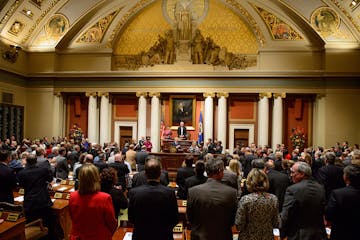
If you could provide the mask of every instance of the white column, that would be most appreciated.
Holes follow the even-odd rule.
[[[54,92],[53,103],[53,136],[63,136],[62,130],[63,128],[63,103],[62,96],[60,92]]]
[[[109,93],[105,92],[100,92],[99,91],[98,96],[101,97],[100,106],[100,125],[99,123],[100,128],[99,132],[100,132],[99,138],[99,142],[102,146],[105,142],[109,142],[110,141],[109,132]]]
[[[314,104],[313,111],[313,130],[314,128],[313,135],[313,145],[316,146],[326,146],[326,127],[327,123],[326,114],[326,95],[324,94],[317,94]]]
[[[272,123],[272,149],[275,150],[276,148],[276,144],[282,144],[283,132],[283,103],[282,99],[286,97],[286,93],[274,93],[273,96],[274,100],[273,104]]]
[[[89,92],[91,93],[86,93],[86,96],[89,97],[88,106],[88,137],[89,141],[93,143],[96,142],[96,133],[97,125],[96,127],[97,119],[97,96],[95,92]]]
[[[268,145],[269,115],[269,98],[271,97],[271,93],[260,93],[259,95],[258,110],[258,146],[261,146]]]
[[[139,98],[138,103],[138,139],[141,139],[141,137],[145,137],[146,135],[146,115],[147,103],[146,99],[147,95],[147,92],[137,92],[136,95]]]
[[[218,119],[217,136],[217,140],[221,141],[222,142],[223,150],[223,154],[225,150],[227,145],[227,99],[229,95],[229,94],[225,92],[223,93],[217,93],[218,101]]]
[[[205,102],[204,121],[204,142],[206,142],[209,138],[213,139],[213,98],[215,97],[215,93],[209,92],[208,93],[204,93],[203,95],[205,98]]]
[[[160,101],[159,96],[160,98],[160,93],[158,92],[151,92],[153,93],[149,93],[149,97],[151,97],[151,140],[153,148],[152,147],[152,152],[159,152],[160,150]]]

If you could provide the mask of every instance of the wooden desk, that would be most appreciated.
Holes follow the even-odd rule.
[[[70,235],[71,229],[72,224],[69,211],[69,200],[61,199],[56,199],[54,200],[52,208],[58,219],[59,223],[62,228],[64,232],[64,236],[65,240],[66,240],[70,239]],[[71,192],[74,186],[70,185],[54,185],[53,190],[63,188],[65,189],[61,192]],[[21,195],[17,192],[14,192],[14,198],[15,198]],[[23,204],[23,202],[15,202],[18,204]],[[51,197],[53,199],[54,199],[52,195]]]
[[[174,140],[170,139],[169,140],[165,139],[163,140],[162,141],[161,150],[164,152],[170,152],[173,145]],[[189,148],[192,144],[193,140],[180,140],[178,141],[181,147],[181,150],[186,153],[187,153]]]
[[[119,227],[114,234],[112,238],[112,240],[123,240],[124,236],[125,236],[126,232],[133,232],[133,228],[127,227]],[[185,234],[184,232],[182,233],[173,233],[173,236],[174,240],[185,240]]]
[[[25,240],[25,224],[26,220],[25,217],[22,217],[15,222],[5,221],[4,222],[0,224],[0,239],[13,240]]]

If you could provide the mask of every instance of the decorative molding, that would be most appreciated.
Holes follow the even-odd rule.
[[[102,42],[104,36],[110,25],[115,17],[123,8],[122,6],[121,8],[100,19],[98,22],[93,25],[83,34],[78,38],[76,42],[79,43],[98,43]]]
[[[316,94],[316,99],[318,99],[318,100],[323,98],[326,97],[326,94],[322,93],[318,93],[320,94]]]
[[[148,95],[148,93],[146,92],[136,92],[136,96],[140,98],[141,97],[145,97],[145,99]]]
[[[203,95],[205,98],[209,97],[214,98],[216,94],[213,92],[207,92],[203,93]]]
[[[151,97],[156,97],[158,98],[162,95],[161,94],[160,92],[149,92],[148,96]]]
[[[30,28],[27,34],[22,41],[22,44],[26,43],[27,41],[33,33],[35,29],[40,23],[44,18],[52,9],[60,0],[54,0],[49,6],[40,16],[36,21],[34,25]],[[65,1],[64,0],[63,4],[67,3],[68,1],[69,0]]]
[[[59,91],[54,91],[53,95],[54,93],[54,96],[59,97],[63,96],[61,95],[63,94]]]
[[[338,0],[331,0],[335,6],[337,6],[348,19],[355,27],[356,28],[359,33],[360,31],[360,25],[358,24],[357,23],[352,16],[341,4]]]
[[[287,23],[286,24],[283,20],[271,13],[266,10],[255,5],[252,5],[259,14],[267,26],[269,31],[271,35],[274,40],[303,40],[303,37],[296,31]]]
[[[260,99],[265,98],[271,98],[272,97],[272,93],[270,92],[265,92],[263,93],[259,93],[259,95]]]
[[[282,93],[273,93],[273,98],[275,98],[275,99],[279,97],[282,98],[286,98],[286,93],[284,92]]]
[[[216,95],[218,98],[223,97],[228,98],[229,97],[229,93],[227,92],[219,92],[221,93],[216,93]]]
[[[10,18],[16,11],[20,4],[20,0],[16,0],[11,6],[7,12],[6,12],[5,16],[1,19],[0,24],[0,29],[2,29],[3,28]]]
[[[97,95],[97,93],[95,92],[87,92],[85,93],[86,97],[96,97]]]
[[[99,92],[98,91],[97,96],[102,97],[104,96],[105,97],[109,98],[109,92]]]

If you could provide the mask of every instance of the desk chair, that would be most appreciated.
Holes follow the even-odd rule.
[[[25,239],[28,240],[36,240],[41,238],[47,235],[48,234],[48,230],[47,228],[43,226],[42,221],[41,219],[38,219],[25,225]],[[20,217],[25,215],[24,214],[23,206],[15,204],[13,204],[5,202],[0,202],[0,209],[3,211],[20,213]]]

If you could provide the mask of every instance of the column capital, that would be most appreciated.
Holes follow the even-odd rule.
[[[53,92],[54,96],[59,97],[63,96],[61,95],[63,94],[59,91],[55,91]]]
[[[97,95],[97,93],[95,92],[87,92],[85,93],[86,97],[96,97]]]
[[[220,93],[216,93],[216,95],[219,99],[221,97],[228,98],[229,97],[229,93],[227,92],[218,92]]]
[[[215,97],[215,93],[213,92],[206,92],[204,93],[203,94],[203,95],[205,98],[210,97],[214,98]]]
[[[321,99],[325,97],[327,95],[323,93],[318,93],[320,94],[316,94],[316,99]]]
[[[145,97],[145,99],[148,95],[148,93],[146,92],[136,92],[136,96],[139,97]]]
[[[264,93],[259,93],[259,97],[262,99],[263,98],[271,98],[272,97],[272,93],[270,92],[262,92]]]
[[[160,92],[149,92],[148,96],[151,97],[156,97],[158,98],[162,95],[161,94]]]
[[[103,96],[108,98],[109,96],[109,92],[99,92],[96,94],[100,97],[104,97]]]
[[[284,92],[282,93],[273,93],[273,98],[278,98],[278,97],[282,98],[286,98],[286,93]]]

